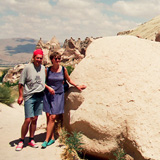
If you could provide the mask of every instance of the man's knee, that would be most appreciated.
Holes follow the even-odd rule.
[[[28,125],[31,121],[31,118],[25,118],[25,119],[24,123],[28,123]]]
[[[36,123],[38,118],[38,116],[33,117],[31,119],[32,123]]]

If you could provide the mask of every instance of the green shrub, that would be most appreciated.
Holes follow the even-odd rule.
[[[74,69],[75,68],[71,66],[67,66],[66,69],[67,69],[69,76],[71,74]]]
[[[115,152],[112,154],[117,158],[114,160],[125,160],[125,156],[126,154],[123,149],[119,148],[121,149],[119,149]]]
[[[77,152],[82,152],[83,148],[82,147],[83,143],[81,143],[82,139],[82,135],[81,132],[73,132],[71,133],[72,134],[68,133],[69,137],[66,139],[65,143],[68,147],[70,153],[71,152],[74,150]]]
[[[0,102],[5,104],[9,105],[14,102],[14,99],[11,95],[11,89],[8,87],[4,85],[0,85]]]
[[[8,87],[14,86],[18,85],[19,81],[18,81],[15,83],[5,82],[4,85]]]
[[[60,143],[66,144],[65,143],[67,138],[68,132],[63,128],[62,127],[59,138]]]
[[[4,77],[8,71],[10,69],[7,69],[3,70],[3,72],[1,76],[0,77],[0,82],[2,82]]]
[[[82,136],[81,132],[76,132],[68,133],[63,127],[60,133],[59,140],[62,145],[65,144],[66,146],[64,150],[64,153],[62,153],[62,159],[65,160],[88,160],[86,159],[82,159],[79,157],[83,157],[86,155],[83,155],[82,150],[85,150],[82,147],[83,143],[81,142],[82,140]]]

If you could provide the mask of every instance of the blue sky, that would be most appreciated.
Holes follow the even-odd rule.
[[[75,39],[80,38],[83,40],[87,37],[94,37],[115,36],[118,32],[132,29],[143,23],[148,21],[157,16],[160,15],[160,0],[6,0],[4,1],[0,1],[0,31],[1,29],[0,39],[13,38],[23,38],[27,37],[37,39],[50,40],[54,36],[61,42],[72,37]]]

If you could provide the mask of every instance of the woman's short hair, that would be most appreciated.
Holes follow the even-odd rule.
[[[51,53],[49,59],[50,57],[50,61],[51,60],[56,57],[61,57],[61,54],[59,52],[55,51]]]

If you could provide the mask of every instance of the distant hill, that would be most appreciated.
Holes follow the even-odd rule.
[[[155,39],[156,34],[159,32],[160,32],[160,15],[158,16],[157,16],[149,21],[140,25],[136,28],[132,30],[125,31],[117,33],[117,35],[131,35],[140,37],[140,38],[152,40],[154,41]]]
[[[38,41],[39,40],[37,40],[30,38],[14,38],[10,39],[0,39],[0,66],[7,65],[13,65],[13,66],[17,64],[23,63],[27,63],[31,60],[33,51],[35,48]]]

